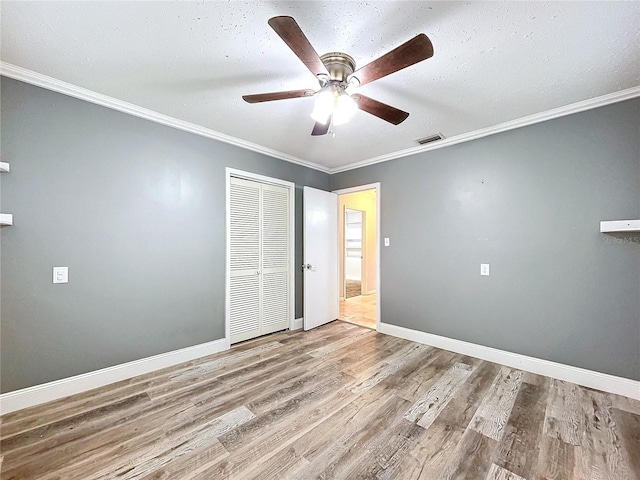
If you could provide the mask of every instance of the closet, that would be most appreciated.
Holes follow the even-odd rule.
[[[289,296],[290,268],[289,261],[290,249],[289,214],[289,188],[235,177],[231,177],[229,197],[229,272],[229,319],[231,343],[235,343],[262,335],[289,328],[289,302],[293,301]]]

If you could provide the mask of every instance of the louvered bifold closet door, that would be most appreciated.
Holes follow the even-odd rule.
[[[261,335],[261,273],[260,269],[261,231],[261,184],[232,177],[230,183],[230,325],[231,344]]]
[[[288,329],[289,313],[289,256],[290,249],[289,222],[289,189],[280,186],[263,184],[262,189],[262,292],[263,297],[262,320],[262,334]]]

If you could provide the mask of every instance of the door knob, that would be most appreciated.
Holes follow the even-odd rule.
[[[303,264],[302,266],[302,270],[312,270],[312,268],[313,268],[311,264]]]

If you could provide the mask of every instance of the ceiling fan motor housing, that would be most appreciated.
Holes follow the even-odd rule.
[[[320,58],[322,62],[326,67],[329,73],[329,80],[332,81],[342,82],[346,83],[348,78],[355,70],[355,60],[350,56],[341,52],[331,52],[321,56]]]

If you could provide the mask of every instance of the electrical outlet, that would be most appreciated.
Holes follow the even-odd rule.
[[[53,267],[53,282],[54,284],[59,283],[68,283],[68,267]]]
[[[480,273],[481,276],[489,276],[490,274],[490,265],[488,264],[481,264]]]

